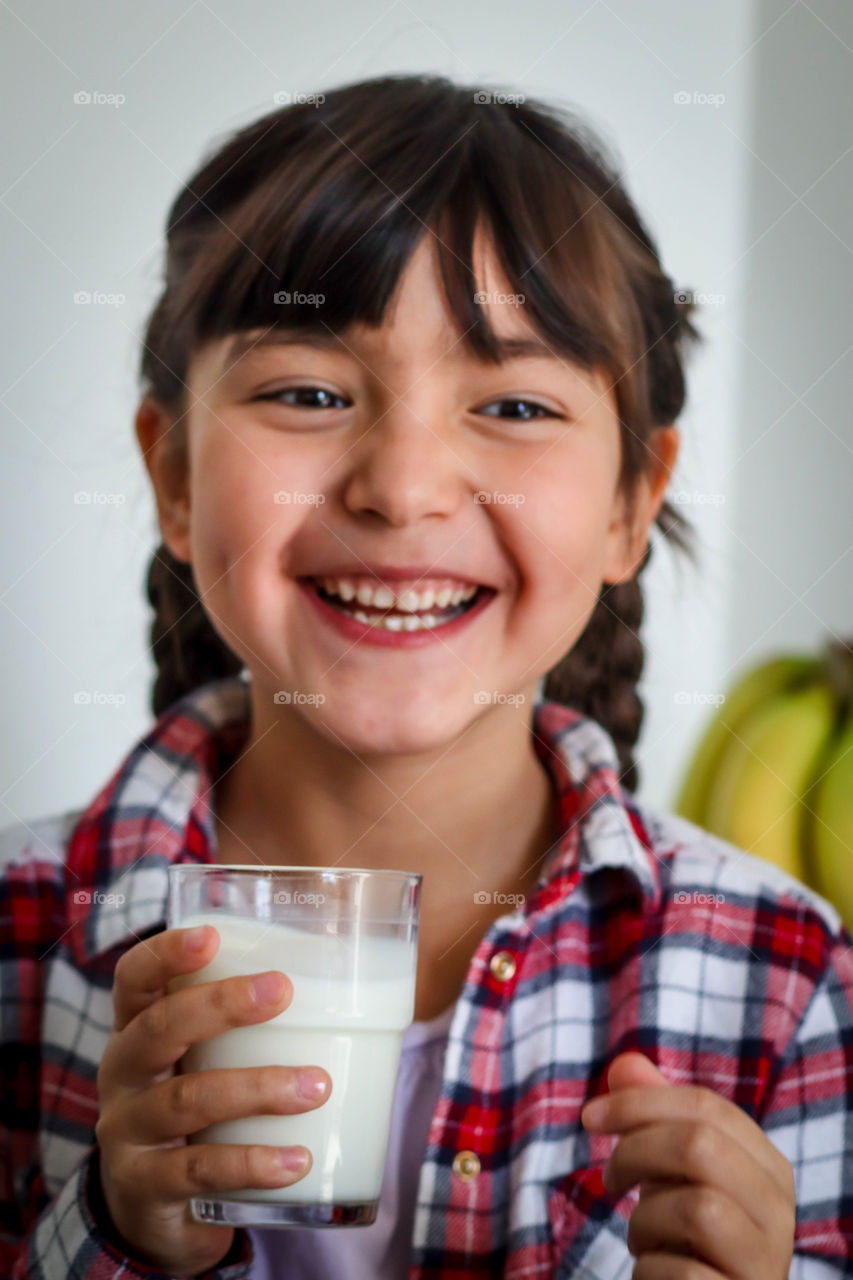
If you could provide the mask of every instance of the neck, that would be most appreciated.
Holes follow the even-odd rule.
[[[300,714],[279,706],[274,714],[253,702],[251,731],[239,757],[217,785],[214,812],[218,862],[227,863],[355,867],[411,871],[423,874],[419,936],[419,990],[415,1017],[434,1017],[458,994],[474,949],[494,918],[512,909],[501,894],[531,894],[557,834],[558,804],[553,783],[533,750],[529,700],[519,708],[500,705],[478,719],[451,745],[429,756],[361,757],[316,732]],[[475,900],[474,894],[490,893],[490,903]]]
[[[550,778],[534,752],[530,730],[530,702],[518,707],[498,706],[479,719],[450,746],[430,755],[365,758],[317,733],[299,713],[273,714],[253,702],[250,733],[236,760],[216,785],[214,811],[218,860],[247,863],[390,868],[426,873],[450,895],[500,888],[498,881],[515,878],[527,870],[531,855],[545,852],[556,831],[556,798]]]

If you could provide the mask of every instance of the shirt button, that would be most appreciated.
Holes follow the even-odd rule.
[[[502,982],[510,980],[514,975],[516,971],[516,963],[512,954],[506,951],[498,951],[492,958],[490,962],[490,967],[493,974],[498,981]]]
[[[457,1153],[453,1162],[453,1169],[462,1181],[472,1181],[479,1174],[481,1167],[480,1162],[476,1154],[468,1149]]]

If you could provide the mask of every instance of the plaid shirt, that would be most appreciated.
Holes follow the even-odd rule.
[[[746,1110],[794,1167],[798,1218],[791,1280],[853,1276],[853,951],[853,940],[830,904],[781,871],[673,815],[655,814],[619,787],[614,743],[595,721],[541,699],[532,705],[533,746],[560,796],[560,834],[535,891],[522,906],[493,921],[480,940],[451,1020],[442,1086],[420,1171],[409,1280],[487,1275],[522,1280],[628,1280],[635,1260],[627,1249],[627,1230],[638,1187],[617,1198],[605,1192],[600,1175],[618,1135],[589,1135],[578,1120],[584,1101],[607,1090],[606,1070],[617,1053],[637,1047],[653,1060],[672,1084],[703,1084]],[[96,1071],[112,1028],[112,976],[121,953],[164,927],[169,863],[216,860],[210,796],[218,775],[237,757],[249,720],[248,686],[241,677],[213,682],[174,704],[135,746],[89,808],[2,832],[0,896],[1,1105],[0,1274],[44,1280],[102,1280],[162,1274],[125,1253],[100,1196],[94,1127],[98,1114]],[[252,1238],[240,1228],[229,1256],[207,1275],[210,1280],[241,1280],[252,1275]]]

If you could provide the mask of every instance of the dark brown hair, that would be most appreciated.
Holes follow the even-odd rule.
[[[173,429],[181,436],[188,364],[200,344],[246,329],[279,325],[324,325],[336,332],[355,322],[378,327],[405,265],[424,234],[435,232],[443,287],[464,343],[481,359],[498,361],[497,338],[476,302],[472,252],[475,229],[482,219],[511,288],[524,296],[524,315],[554,350],[587,370],[604,369],[612,381],[618,409],[622,449],[620,484],[631,519],[636,485],[650,461],[646,443],[654,427],[674,423],[686,400],[681,344],[702,339],[690,318],[695,303],[664,273],[655,244],[619,180],[617,166],[591,128],[573,112],[538,101],[504,102],[499,91],[455,84],[442,76],[414,74],[370,79],[333,89],[323,99],[279,107],[236,132],[209,152],[168,211],[165,284],[147,324],[140,368],[143,389],[175,416]],[[618,751],[623,787],[636,790],[637,774],[633,754],[644,712],[636,687],[643,668],[641,573],[650,555],[650,545],[634,579],[603,587],[584,633],[544,680],[544,696],[589,714],[609,732]],[[155,716],[205,682],[240,672],[243,664],[217,633],[199,598],[190,566],[180,562],[161,543],[150,561],[146,588],[155,613],[150,639],[158,671],[151,700]],[[695,561],[694,530],[666,500],[655,519],[662,534]],[[325,298],[282,307],[274,298],[280,291]]]

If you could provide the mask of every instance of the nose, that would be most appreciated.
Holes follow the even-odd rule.
[[[431,516],[451,516],[476,488],[474,469],[423,416],[419,417],[398,407],[370,427],[351,450],[344,492],[344,503],[354,515],[377,516],[393,526],[406,526]]]

